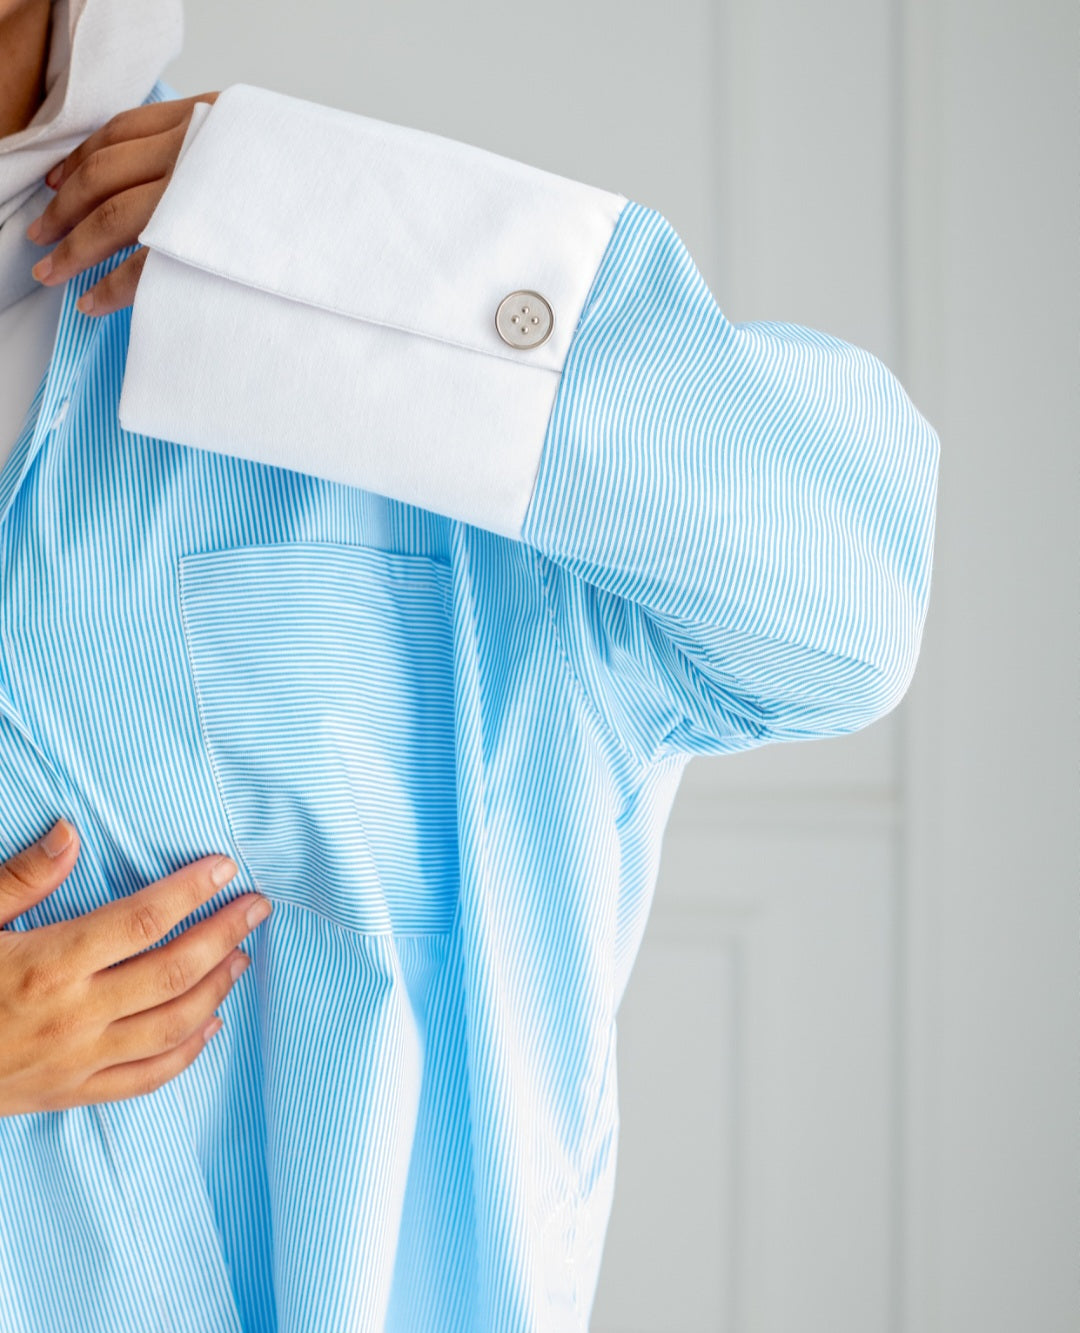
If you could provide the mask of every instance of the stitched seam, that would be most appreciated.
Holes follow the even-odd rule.
[[[183,575],[183,563],[191,556],[220,554],[225,552],[290,548],[294,546],[335,547],[335,543],[271,543],[256,547],[233,547],[211,552],[191,552],[182,554],[177,561],[180,616],[189,678],[196,707],[203,752],[207,759],[218,800],[239,862],[249,876],[256,891],[268,898],[308,913],[334,927],[364,938],[380,937],[390,939],[406,936],[442,938],[452,934],[457,924],[460,909],[461,889],[460,848],[458,854],[457,890],[453,917],[450,924],[439,929],[371,931],[362,929],[329,916],[308,904],[277,894],[271,895],[263,886],[243,852],[241,841],[236,830],[212,743],[192,647],[194,636],[189,620]],[[381,887],[383,883],[375,858],[368,847],[368,856],[372,870]],[[444,608],[446,600],[445,579],[435,579],[435,590],[443,594]],[[364,546],[350,549],[367,550]],[[432,562],[439,568],[444,568],[437,562]]]
[[[629,749],[617,731],[605,717],[592,697],[574,665],[560,628],[551,599],[552,595],[545,572],[543,559],[535,549],[526,544],[526,548],[534,563],[541,590],[541,601],[553,631],[556,645],[571,680],[602,734],[611,740],[620,754],[638,774],[649,767],[654,760],[653,756],[643,759]]]
[[[522,531],[526,525],[539,480],[544,456],[554,420],[558,402],[573,353],[576,337],[602,287],[602,275],[609,255],[613,247],[621,219],[629,204],[628,199],[619,210],[596,268],[577,321],[571,335],[563,365],[558,372],[559,381],[555,389],[528,498],[523,510]]]
[[[178,263],[222,279],[239,287],[252,290],[329,314],[427,339],[458,350],[470,352],[516,365],[523,369],[559,375],[566,357],[562,357],[559,365],[553,366],[524,362],[518,359],[522,350],[526,352],[531,349],[508,349],[505,354],[496,348],[485,348],[466,342],[449,339],[409,325],[376,318],[324,302],[310,299],[228,273],[210,264],[192,261],[152,241],[140,243],[149,249]]]
[[[207,725],[191,646],[192,632],[189,626],[182,574],[182,555],[177,563],[177,580],[180,615],[185,652],[192,692],[195,702],[203,748],[207,758],[220,805],[239,861],[260,893],[264,893],[255,874],[244,856],[233,823],[229,808],[224,799],[223,787],[209,739],[209,729]]]
[[[425,554],[391,551],[363,544],[337,541],[303,541],[289,540],[285,541],[232,545],[185,552],[179,557],[179,563],[193,563],[205,559],[211,560],[216,557],[241,557],[249,553],[282,553],[282,558],[287,559],[289,553],[299,550],[314,550],[331,552],[362,563],[369,562],[377,565],[398,583],[420,588],[433,587],[442,592],[449,581],[450,567],[448,562]],[[404,561],[432,568],[419,568],[414,572],[394,567]]]

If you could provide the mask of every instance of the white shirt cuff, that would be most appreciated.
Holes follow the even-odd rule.
[[[214,104],[197,103],[171,181],[140,239],[150,251],[137,288],[119,413],[126,430],[298,470],[384,494],[515,538],[520,536],[561,374],[587,296],[626,198],[462,143],[238,83],[224,90]],[[512,346],[501,338],[494,319],[500,303],[512,292],[539,292],[555,316],[549,337],[536,346]]]

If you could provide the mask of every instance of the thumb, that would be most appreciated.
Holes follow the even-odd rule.
[[[78,856],[78,835],[73,826],[62,817],[39,841],[21,850],[0,865],[0,925],[5,925],[55,890],[71,871]]]

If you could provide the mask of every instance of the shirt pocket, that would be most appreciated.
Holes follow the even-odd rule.
[[[331,543],[287,543],[186,554],[178,560],[182,623],[205,746],[239,853],[261,890],[269,896],[319,913],[350,929],[367,933],[436,933],[452,928],[458,893],[453,674],[449,568],[427,557]]]

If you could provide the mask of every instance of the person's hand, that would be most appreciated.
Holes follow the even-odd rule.
[[[237,946],[270,910],[270,901],[255,893],[240,895],[160,948],[147,949],[214,895],[237,871],[230,858],[209,855],[138,891],[74,919],[26,930],[0,929],[0,1117],[126,1099],[156,1090],[193,1062],[222,1021],[211,1017],[249,961]],[[78,834],[62,819],[39,841],[0,864],[0,927],[55,890],[71,871],[78,856]]]
[[[191,97],[146,105],[121,112],[95,131],[50,170],[45,180],[57,193],[25,233],[35,243],[56,248],[31,269],[35,279],[48,286],[60,284],[125,247],[135,243],[168,185],[196,101],[216,102],[217,91]],[[104,315],[132,304],[136,288],[148,251],[142,246],[82,295],[76,306],[85,314]]]

